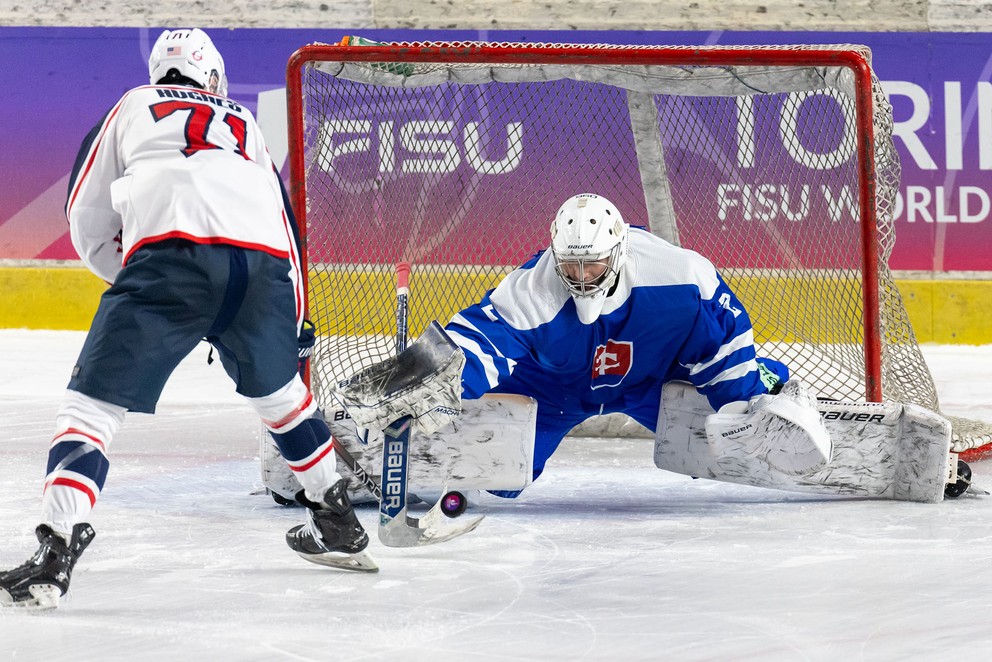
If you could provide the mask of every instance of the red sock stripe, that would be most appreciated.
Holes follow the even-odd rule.
[[[96,498],[96,494],[83,483],[68,478],[58,477],[53,480],[46,489],[46,492],[49,486],[60,485],[81,491],[87,496],[92,508],[95,504]]]
[[[308,408],[309,408],[313,400],[312,394],[308,391],[307,396],[301,404],[287,416],[275,422],[267,421],[263,421],[268,427],[277,430],[291,422],[297,418]]]
[[[292,464],[289,465],[294,472],[302,472],[307,470],[314,466],[323,458],[334,449],[334,445],[335,441],[332,438],[324,450],[319,453],[315,458],[304,465],[299,466]]]
[[[78,429],[71,427],[56,435],[53,440],[52,445],[61,441],[63,436],[72,435],[78,435],[87,438],[100,448],[101,451],[106,452],[106,447],[104,442],[100,439],[88,433]]]

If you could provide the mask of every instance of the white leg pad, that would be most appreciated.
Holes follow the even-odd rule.
[[[537,406],[535,399],[517,395],[488,394],[479,399],[462,401],[462,414],[435,432],[423,434],[415,429],[411,441],[408,488],[412,492],[437,492],[445,488],[449,490],[521,490],[532,482]],[[262,481],[265,487],[289,499],[301,488],[268,434],[263,434],[261,448]],[[338,411],[330,410],[325,413],[333,433],[378,481],[381,470],[382,433],[370,433],[368,445],[355,447],[354,436],[337,435],[338,427],[333,421]],[[349,471],[341,469],[346,478]]]
[[[488,394],[479,399],[462,401],[462,414],[435,432],[424,434],[415,429],[411,438],[409,488],[413,492],[435,492],[446,487],[451,490],[521,490],[532,482],[537,406],[536,400],[525,396],[506,394]],[[376,440],[370,440],[367,452],[368,466],[381,469],[382,435]]]
[[[818,407],[833,444],[832,458],[822,469],[803,475],[789,475],[774,469],[744,440],[725,439],[719,446],[710,442],[705,429],[706,417],[714,413],[707,400],[688,383],[674,382],[664,386],[655,443],[654,461],[658,468],[696,477],[801,492],[870,497],[934,503],[942,501],[947,480],[951,436],[950,423],[936,413],[912,404],[818,401]]]
[[[262,424],[260,438],[261,479],[264,487],[288,500],[292,501],[297,493],[303,488],[293,471],[289,467],[278,448],[274,440]],[[347,474],[346,469],[341,470]]]

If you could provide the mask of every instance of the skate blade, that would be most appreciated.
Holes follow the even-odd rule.
[[[379,572],[379,567],[371,556],[365,551],[354,554],[348,554],[340,552],[328,552],[320,554],[309,554],[301,552],[296,552],[303,558],[318,565],[359,572]]]
[[[61,591],[57,586],[45,584],[30,585],[28,591],[32,597],[21,600],[15,600],[6,589],[0,588],[0,606],[15,609],[42,610],[55,609],[60,605]]]

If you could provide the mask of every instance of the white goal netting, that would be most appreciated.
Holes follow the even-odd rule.
[[[895,241],[893,214],[900,165],[893,145],[891,108],[870,68],[870,51],[859,46],[699,47],[641,47],[534,44],[431,43],[352,46],[311,45],[293,55],[289,80],[294,205],[305,218],[311,316],[320,337],[312,366],[315,391],[330,380],[341,380],[393,353],[394,299],[393,264],[411,262],[411,331],[415,335],[435,318],[443,324],[547,243],[550,218],[562,200],[579,192],[596,192],[612,200],[629,222],[709,257],[748,308],[762,353],[785,362],[823,397],[851,400],[874,398],[915,403],[939,411],[935,388],[887,263]],[[957,450],[992,442],[988,429],[955,419]]]

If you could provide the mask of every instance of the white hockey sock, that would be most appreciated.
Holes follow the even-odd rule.
[[[56,417],[56,431],[49,453],[49,463],[42,506],[42,520],[63,536],[71,537],[73,525],[86,519],[101,491],[109,464],[106,455],[110,442],[124,420],[127,409],[68,389]]]
[[[56,434],[75,428],[87,433],[102,441],[105,447],[109,445],[116,432],[124,421],[127,409],[83,394],[67,388],[55,420]]]
[[[47,487],[43,499],[42,507],[43,513],[42,521],[65,538],[66,542],[71,541],[73,525],[86,520],[94,504],[85,492],[63,484],[55,484]]]
[[[319,503],[327,489],[343,478],[336,470],[336,457],[333,448],[333,441],[329,437],[327,442],[318,447],[310,456],[297,461],[287,461],[292,471],[303,488],[308,499]],[[310,421],[307,421],[301,428],[309,425]]]
[[[292,430],[303,421],[312,416],[318,411],[318,405],[309,390],[298,375],[294,375],[293,379],[283,387],[268,396],[247,399],[261,418],[264,425],[273,433],[283,434]]]
[[[262,418],[263,423],[272,434],[289,466],[302,486],[308,499],[319,502],[328,488],[342,478],[336,470],[336,458],[330,432],[322,419],[315,417],[318,412],[317,402],[297,374],[292,381],[269,396],[248,399]]]

